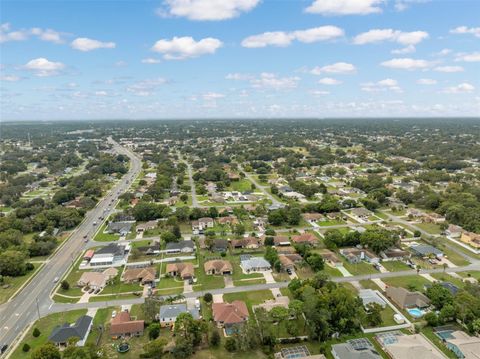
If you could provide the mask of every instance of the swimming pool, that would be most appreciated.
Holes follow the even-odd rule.
[[[423,311],[417,308],[410,308],[412,309],[407,309],[407,311],[411,316],[415,318],[419,318],[423,316],[424,315]]]

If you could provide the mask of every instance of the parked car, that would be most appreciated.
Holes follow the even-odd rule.
[[[292,274],[292,270],[288,268],[287,271],[286,269],[287,274],[291,275]]]
[[[98,290],[97,288],[94,292],[94,294],[98,294],[100,291],[99,287]]]
[[[1,354],[5,353],[8,347],[8,346],[9,345],[6,344],[2,345],[2,346],[0,350],[0,354]]]
[[[112,312],[112,318],[115,318],[117,313],[116,309],[115,311],[114,309]]]

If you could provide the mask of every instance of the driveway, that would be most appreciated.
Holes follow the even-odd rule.
[[[213,294],[213,303],[223,303],[223,294]]]
[[[190,283],[189,285],[189,280],[184,280],[184,288],[183,293],[186,294],[184,293],[189,293],[193,292],[193,287]]]
[[[336,267],[341,273],[344,277],[351,277],[352,275],[343,265],[341,266]]]
[[[264,271],[263,274],[264,278],[267,284],[268,283],[275,283],[275,279],[274,279],[271,271]]]
[[[233,282],[233,278],[230,276],[224,276],[225,289],[226,288],[233,288],[234,286]]]

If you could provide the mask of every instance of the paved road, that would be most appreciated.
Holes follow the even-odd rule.
[[[274,205],[283,207],[286,205],[285,204],[279,201],[270,193],[266,190],[264,186],[260,185],[259,182],[248,173],[239,165],[239,169],[243,172],[246,177],[250,182],[254,183],[257,188],[264,193],[264,195],[270,199]]]
[[[195,182],[194,184],[192,169],[191,164],[186,161],[185,161],[187,168],[190,186],[191,188],[192,206],[198,208],[199,206],[198,201],[196,195],[196,191]]]
[[[417,226],[415,224],[387,212],[381,212],[386,215],[394,222],[400,223],[405,225],[418,231],[424,235],[429,238],[437,238],[442,237],[441,235],[428,233],[428,232]],[[452,251],[459,255],[468,261],[472,263],[479,263],[480,261],[478,259],[471,256],[454,246],[448,243],[441,243]]]
[[[93,235],[97,227],[92,224],[99,221],[99,217],[103,216],[109,208],[128,187],[141,170],[141,160],[131,152],[109,138],[108,141],[113,144],[113,148],[117,153],[126,155],[130,158],[131,164],[129,171],[92,210],[88,212],[84,220],[35,277],[17,296],[10,301],[0,306],[0,345],[8,344],[10,349],[15,339],[27,328],[29,324],[37,319],[38,315],[43,316],[49,314],[53,303],[49,295],[55,287],[54,278],[61,278],[67,271],[76,258],[86,247],[83,237]]]

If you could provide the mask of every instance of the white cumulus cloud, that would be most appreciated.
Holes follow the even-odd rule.
[[[56,75],[65,68],[64,64],[60,62],[56,62],[50,61],[45,58],[38,58],[30,60],[26,65],[25,63],[24,68],[33,72],[40,77],[44,77]]]
[[[103,42],[98,40],[87,38],[77,38],[71,42],[71,47],[74,49],[84,52],[92,51],[98,49],[111,49],[116,47],[116,44],[113,42]]]
[[[472,85],[468,83],[461,83],[461,84],[454,86],[445,88],[443,91],[444,93],[455,94],[466,93],[470,93],[474,91],[475,89],[476,88]]]
[[[460,26],[451,30],[450,29],[450,33],[455,34],[471,34],[477,37],[480,37],[480,27],[474,27]]]
[[[455,61],[472,62],[480,62],[480,52],[476,52],[472,53],[460,53],[456,55],[456,57]]]
[[[261,73],[259,77],[254,78],[250,80],[252,87],[257,88],[262,88],[278,90],[292,89],[297,87],[300,78],[295,76],[293,77],[279,77],[275,74],[271,73]]]
[[[313,69],[309,72],[315,75],[319,75],[324,73],[337,74],[348,74],[353,73],[357,70],[353,64],[342,62],[339,62],[321,67],[318,66]]]
[[[464,70],[465,69],[461,66],[438,66],[433,69],[433,70],[439,72],[450,73],[463,72]]]
[[[242,46],[249,48],[262,48],[268,46],[286,47],[296,40],[305,43],[312,43],[314,42],[331,40],[340,37],[344,35],[344,30],[335,26],[322,26],[319,27],[289,32],[281,31],[266,32],[261,34],[253,35],[246,38],[242,41]]]
[[[142,63],[147,64],[157,64],[161,62],[161,60],[153,58],[145,58],[141,60]]]
[[[326,77],[319,80],[318,81],[319,84],[328,85],[338,85],[342,83],[342,82],[336,79],[328,77]]]
[[[428,61],[420,59],[404,58],[395,58],[390,60],[382,62],[381,65],[385,67],[396,69],[413,70],[421,69],[425,69],[431,66],[431,63]]]
[[[43,41],[51,42],[59,44],[63,43],[62,34],[58,32],[51,29],[43,29],[35,27],[28,29],[12,30],[10,23],[5,23],[0,25],[0,43],[12,41],[22,41],[26,40],[32,36],[34,36]]]
[[[381,12],[383,10],[378,6],[383,3],[383,0],[314,0],[312,4],[304,10],[309,13],[325,15],[364,15]]]
[[[426,78],[422,78],[422,79],[417,80],[417,84],[424,85],[433,85],[437,84],[437,80],[433,79]]]
[[[242,13],[251,11],[254,8],[260,3],[260,0],[165,0],[162,8],[157,9],[157,14],[161,16],[172,16],[185,17],[191,20],[210,21],[231,19],[237,17]]]
[[[361,84],[361,90],[367,92],[374,92],[387,91],[402,92],[401,88],[398,86],[398,82],[396,80],[389,78],[385,79],[384,79],[377,82],[369,82]]]
[[[2,75],[1,77],[0,75],[0,80],[10,82],[16,82],[21,80],[22,79],[18,76],[14,75]]]
[[[202,55],[215,53],[217,49],[222,46],[222,42],[215,38],[206,38],[196,41],[191,37],[175,37],[171,40],[165,39],[158,40],[152,47],[152,51],[163,54],[164,59],[169,60],[181,60],[189,58],[194,58]]]

